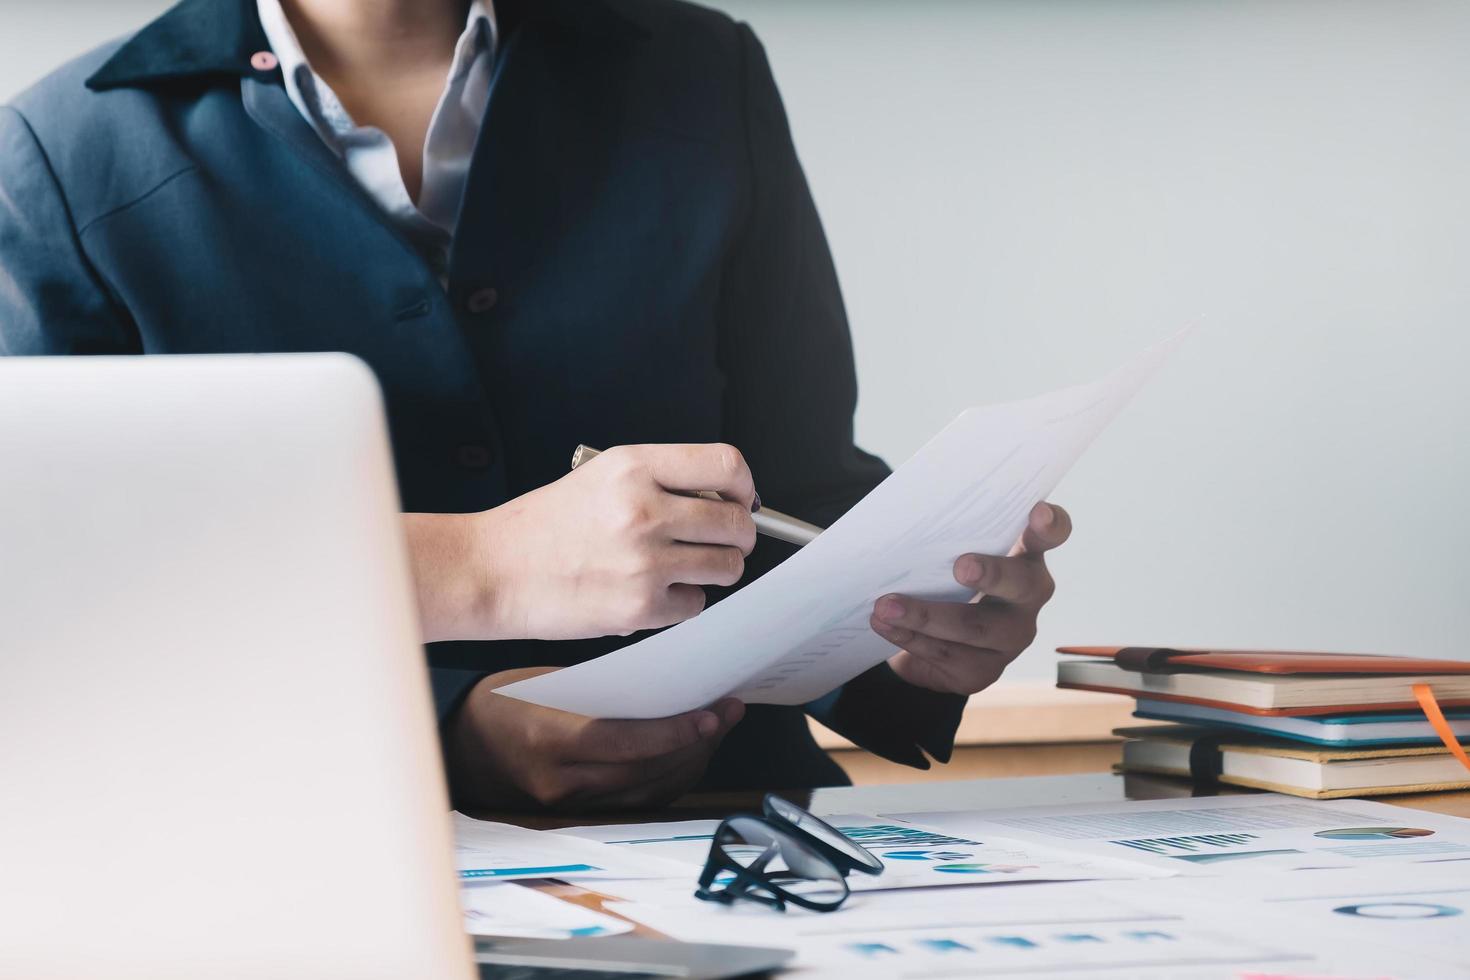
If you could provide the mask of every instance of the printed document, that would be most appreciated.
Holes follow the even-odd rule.
[[[873,601],[890,591],[933,600],[964,601],[972,596],[953,579],[953,561],[965,552],[1006,555],[1021,536],[1033,505],[1046,498],[1084,451],[1157,370],[1184,333],[1142,354],[1101,381],[1027,400],[967,410],[827,531],[777,568],[691,620],[595,660],[501,688],[497,693],[550,707],[595,717],[658,718],[696,709],[730,694],[748,703],[795,705],[812,701],[893,655],[896,649],[868,626]]]
[[[1080,857],[1047,847],[991,835],[981,839],[944,833],[920,826],[856,813],[824,817],[829,824],[879,857],[886,866],[882,875],[851,874],[847,880],[852,892],[924,887],[1002,884],[1031,881],[1057,881],[1162,877],[1179,872],[1131,860],[1125,854],[1103,858]],[[684,877],[669,881],[668,895],[684,897],[694,892],[694,883],[707,858],[718,820],[704,820],[659,824],[595,826],[569,829],[558,832],[615,846],[628,852],[685,864]],[[656,889],[640,892],[642,896],[653,894]]]
[[[1363,800],[1312,801],[1272,794],[1144,801],[1108,805],[1086,804],[966,813],[927,813],[887,814],[890,818],[957,835],[1006,835],[1025,842],[1052,847],[1078,857],[1108,858],[1126,855],[1135,860],[1191,875],[1254,875],[1265,871],[1361,867],[1398,863],[1455,863],[1470,876],[1470,821]]]
[[[744,935],[798,951],[791,975],[805,978],[950,978],[992,976],[1178,980],[1189,977],[1235,980],[1255,971],[1277,975],[1313,972],[1314,957],[1301,950],[1301,944],[1243,935],[1220,913],[1181,915],[1172,905],[1174,879],[1149,883],[1121,898],[1111,887],[1142,882],[1068,883],[967,891],[867,893],[853,896],[837,913],[817,914],[793,910],[781,915],[751,903],[722,907],[691,900],[675,904],[632,900],[606,908],[679,940],[717,942]],[[610,883],[598,891],[616,893],[622,883]]]
[[[456,812],[453,816],[456,866],[461,882],[549,878],[566,879],[687,876],[686,866],[649,855],[632,854],[622,849],[580,838],[474,819]]]
[[[463,887],[460,894],[466,932],[472,935],[537,939],[559,939],[623,934],[632,930],[631,923],[578,905],[513,882],[474,882]]]

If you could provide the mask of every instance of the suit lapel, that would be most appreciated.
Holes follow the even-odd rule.
[[[350,197],[356,205],[366,210],[418,265],[427,266],[422,255],[393,223],[378,204],[346,169],[341,160],[326,144],[300,113],[281,84],[277,81],[248,77],[241,81],[242,102],[246,112],[257,125],[295,151],[315,170],[340,192]]]
[[[516,284],[526,278],[587,211],[608,158],[616,151],[627,106],[628,60],[644,38],[641,30],[596,0],[542,0],[525,9],[502,54],[461,207],[451,265],[451,283],[468,292],[485,285],[495,285],[504,301],[514,302]]]

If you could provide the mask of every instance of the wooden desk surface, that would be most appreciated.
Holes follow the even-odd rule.
[[[818,813],[886,813],[949,810],[974,810],[1075,803],[1110,803],[1118,801],[1251,793],[1234,787],[1198,788],[1181,779],[1100,773],[947,781],[822,789],[813,792],[772,790]],[[657,812],[558,815],[474,812],[469,815],[543,830],[591,824],[654,822],[723,817],[735,812],[759,812],[763,792],[690,795]],[[1370,797],[1381,802],[1470,818],[1470,791],[1447,793]]]

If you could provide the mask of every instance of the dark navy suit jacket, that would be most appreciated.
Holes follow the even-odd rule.
[[[764,52],[749,29],[709,10],[667,0],[497,0],[504,43],[450,258],[447,290],[289,103],[279,72],[252,69],[250,55],[267,47],[251,0],[187,0],[132,37],[75,60],[0,111],[0,353],[45,354],[349,351],[373,367],[385,391],[403,508],[419,512],[467,512],[493,507],[564,475],[574,445],[729,441],[744,451],[765,501],[815,523],[831,522],[886,476],[885,466],[852,443],[856,389],[848,326],[830,256]],[[807,709],[863,747],[913,766],[948,757],[963,699],[918,690],[881,666]],[[754,707],[712,761],[705,787],[800,786],[842,781],[842,774],[812,743],[801,708]],[[442,719],[484,673],[509,667],[580,662],[628,641],[444,643],[428,649]],[[762,538],[748,568],[752,577],[788,556],[784,546]]]

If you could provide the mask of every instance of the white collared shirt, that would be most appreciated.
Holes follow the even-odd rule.
[[[489,100],[497,41],[497,29],[492,0],[473,0],[442,95],[431,118],[423,150],[422,184],[417,205],[407,191],[393,142],[380,128],[356,125],[330,86],[311,69],[279,0],[257,0],[259,18],[267,39],[278,60],[290,100],[322,139],[343,161],[350,174],[428,259],[442,280],[475,145]]]

